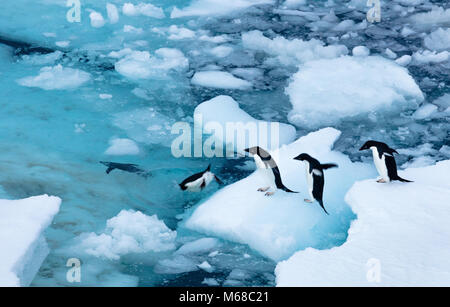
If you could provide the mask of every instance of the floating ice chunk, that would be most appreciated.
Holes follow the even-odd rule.
[[[397,54],[390,49],[388,48],[386,48],[385,53],[388,58],[392,59],[392,60],[397,58]]]
[[[335,31],[343,32],[347,32],[351,30],[352,30],[355,25],[355,23],[354,21],[349,19],[350,20],[345,20],[341,22],[332,29]]]
[[[167,37],[171,40],[177,40],[190,39],[195,38],[196,35],[195,32],[187,28],[181,27],[175,26],[177,25],[173,25],[169,27],[167,31],[169,33],[169,37]]]
[[[415,157],[423,156],[433,154],[437,153],[435,149],[433,149],[433,145],[429,143],[426,143],[413,148],[399,149],[397,150],[400,154]]]
[[[213,43],[219,44],[227,42],[231,40],[231,39],[228,35],[222,34],[224,35],[215,36],[201,35],[199,38],[199,40],[208,42]]]
[[[450,157],[450,146],[444,145],[440,148],[439,152],[447,156],[448,157]]]
[[[432,50],[439,51],[447,49],[450,49],[450,28],[446,28],[445,30],[441,28],[439,28],[439,29],[433,32],[424,38],[424,44],[427,48]]]
[[[229,55],[233,52],[233,48],[229,46],[218,46],[213,48],[208,52],[211,54],[219,58],[223,58],[228,56]]]
[[[198,263],[187,257],[182,255],[178,255],[171,258],[160,260],[155,266],[154,271],[158,274],[180,274],[199,270]]]
[[[449,60],[450,56],[450,52],[446,51],[443,51],[438,53],[435,51],[423,50],[425,51],[418,51],[414,53],[412,57],[414,61],[414,63],[418,64],[439,63],[444,62]]]
[[[111,24],[114,24],[118,22],[119,20],[119,12],[115,4],[107,3],[106,6],[107,11],[108,19]]]
[[[450,93],[447,93],[433,101],[433,104],[437,105],[442,109],[446,109],[450,107]]]
[[[325,58],[335,58],[348,53],[347,47],[340,45],[324,46],[323,42],[319,40],[313,39],[309,41],[305,41],[298,39],[289,40],[283,37],[278,36],[273,39],[264,36],[262,32],[256,30],[242,34],[242,41],[245,48],[263,51],[270,55],[275,56],[280,63],[284,65],[296,65],[307,61]]]
[[[387,112],[396,112],[400,108],[414,106],[425,98],[420,89],[406,69],[389,60],[378,56],[358,57],[345,56],[336,59],[307,62],[293,77],[291,82],[286,91],[290,98],[293,108],[289,115],[289,120],[296,125],[314,127],[327,125],[338,122],[341,118],[356,116],[378,110],[383,110]]]
[[[219,245],[219,241],[217,239],[213,238],[202,238],[191,242],[189,242],[180,247],[174,254],[177,255],[182,255],[197,254],[208,253]]]
[[[437,111],[438,111],[438,107],[437,106],[433,104],[428,103],[423,105],[418,109],[416,110],[412,116],[414,119],[421,120],[429,118]]]
[[[59,41],[55,42],[55,45],[61,48],[67,48],[70,44],[72,42],[68,41]]]
[[[195,16],[225,15],[230,13],[236,10],[244,9],[254,5],[263,4],[270,4],[274,2],[273,0],[230,0],[226,1],[220,0],[194,0],[190,5],[182,9],[178,9],[176,6],[172,11],[171,18],[175,18]]]
[[[165,18],[165,15],[163,9],[155,6],[149,3],[140,3],[136,5],[135,5],[131,3],[125,3],[122,8],[123,14],[129,16],[137,16],[141,15],[160,19]]]
[[[290,8],[290,9],[294,8],[298,8],[307,4],[307,0],[285,0],[282,5],[284,6],[282,7]]]
[[[441,7],[433,6],[433,9],[429,12],[416,14],[410,17],[417,27],[421,27],[426,28],[432,27],[438,24],[442,24],[446,25],[450,24],[450,8],[445,10]]]
[[[231,69],[231,73],[236,76],[240,77],[247,80],[253,81],[255,80],[263,77],[264,72],[262,69],[256,68],[236,68],[232,70]]]
[[[18,80],[18,83],[23,86],[30,87],[37,87],[41,88],[45,90],[57,90],[74,89],[80,86],[90,80],[91,76],[90,74],[81,70],[70,68],[63,67],[62,65],[57,65],[52,67],[50,66],[44,67],[40,69],[40,73],[36,76],[32,76],[23,78]]]
[[[90,22],[92,27],[97,28],[103,27],[105,24],[106,23],[102,15],[102,14],[99,13],[95,11],[92,11],[89,16],[90,18]]]
[[[220,285],[218,281],[214,278],[205,278],[202,282],[202,284],[204,284],[208,286],[218,286]]]
[[[448,178],[450,171],[450,161],[442,161],[431,167],[408,169],[399,175],[415,182],[406,184],[399,183],[379,184],[372,180],[357,182],[347,194],[346,199],[358,217],[349,230],[349,236],[346,243],[339,247],[322,251],[311,249],[300,251],[286,261],[278,263],[276,270],[277,286],[435,286],[450,286],[450,246],[448,239],[450,232],[448,204],[450,200],[450,182]]]
[[[416,33],[414,30],[410,28],[405,26],[405,27],[402,28],[401,35],[404,37],[406,37]]]
[[[395,0],[395,2],[399,3],[405,6],[416,6],[424,2],[424,0]]]
[[[175,249],[175,241],[177,233],[169,229],[164,222],[158,219],[156,215],[148,216],[138,211],[128,210],[122,210],[117,216],[108,220],[105,232],[99,235],[93,233],[80,235],[81,242],[80,246],[87,254],[103,258],[114,260],[118,260],[122,256],[130,254],[167,251]]]
[[[407,66],[411,63],[412,59],[413,58],[409,55],[403,55],[403,56],[395,60],[396,63],[402,66]]]
[[[57,61],[60,60],[63,54],[61,51],[55,51],[55,52],[47,54],[42,54],[24,55],[22,58],[23,61],[28,64],[41,66],[42,65],[46,65],[53,64]]]
[[[120,138],[118,138],[110,140],[110,146],[105,152],[106,155],[138,155],[140,151],[138,146],[133,140]]]
[[[61,199],[44,195],[20,200],[0,200],[0,244],[2,252],[0,254],[0,286],[4,287],[21,286],[28,286],[31,282],[38,271],[42,263],[48,254],[49,250],[43,234],[45,230],[51,223],[54,217],[58,213],[61,203]]]
[[[405,163],[400,167],[405,168],[417,168],[424,167],[428,166],[433,165],[436,163],[436,159],[430,156],[418,156],[420,157],[415,157],[415,158]]]
[[[345,193],[355,181],[375,175],[372,165],[366,165],[359,163],[352,163],[349,158],[338,152],[330,150],[333,144],[341,133],[333,128],[326,128],[303,137],[291,144],[282,147],[277,151],[271,153],[279,168],[283,182],[288,188],[301,192],[301,194],[295,194],[278,191],[273,197],[267,197],[256,190],[264,185],[265,180],[258,171],[246,178],[220,190],[207,200],[198,206],[185,223],[185,227],[210,235],[218,236],[231,241],[247,244],[253,249],[274,260],[286,259],[296,251],[312,246],[322,248],[329,247],[341,243],[345,238],[345,234],[353,215],[344,201]],[[333,162],[339,164],[339,169],[330,170],[326,174],[326,182],[324,203],[331,215],[327,216],[318,204],[305,204],[303,200],[308,194],[304,166],[292,158],[306,151],[324,163]]]
[[[363,46],[357,46],[353,48],[352,52],[353,56],[364,57],[366,57],[370,55],[370,51],[367,47]]]
[[[102,93],[104,94],[99,94],[99,98],[103,100],[113,99],[111,98],[114,97],[110,94]]]
[[[207,261],[205,261],[198,265],[199,268],[209,273],[211,273],[215,270],[214,269]]]
[[[129,25],[124,25],[123,30],[126,34],[127,33],[142,34],[144,32],[142,28],[137,28],[133,26]]]
[[[212,133],[215,139],[215,146],[223,146],[227,151],[232,153],[237,152],[244,154],[243,149],[254,146],[259,145],[269,149],[275,149],[282,145],[292,142],[296,136],[296,129],[291,125],[280,123],[272,123],[278,127],[278,131],[273,131],[277,135],[271,135],[271,123],[259,120],[252,117],[240,108],[238,103],[232,97],[226,96],[218,96],[197,106],[194,112],[194,118],[198,127],[203,126],[203,132],[208,134]],[[227,124],[234,127],[236,134],[232,133],[230,141],[230,135],[226,134]],[[199,119],[203,123],[198,123]]]
[[[219,71],[199,71],[201,72],[196,72],[191,81],[192,84],[200,86],[207,87],[225,89],[242,89],[240,90],[248,89],[252,87],[251,83],[245,80],[238,78],[227,72]]]
[[[116,71],[128,78],[133,79],[144,79],[164,77],[165,73],[171,70],[180,71],[186,69],[189,63],[182,52],[177,49],[166,48],[162,48],[155,51],[155,56],[152,57],[148,51],[136,51],[124,52],[116,56],[125,55],[122,59],[115,64]]]

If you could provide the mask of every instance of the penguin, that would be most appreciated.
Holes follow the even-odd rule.
[[[223,183],[216,175],[211,172],[211,164],[210,164],[207,169],[202,172],[193,175],[187,178],[180,184],[179,183],[180,188],[184,191],[195,192],[199,192],[203,190],[205,188],[215,179],[218,184],[223,184]]]
[[[151,172],[143,170],[138,167],[138,165],[132,164],[127,164],[112,162],[105,162],[101,161],[99,162],[107,167],[106,173],[108,174],[114,170],[116,169],[131,173],[135,173],[140,176],[147,178],[151,176]]]
[[[305,153],[303,153],[294,158],[294,160],[304,161],[305,165],[306,177],[310,195],[311,199],[305,199],[305,202],[312,203],[314,200],[318,202],[326,214],[329,215],[329,214],[325,208],[323,202],[324,178],[324,170],[338,167],[337,164],[330,163],[326,164],[322,164],[316,159]]]
[[[382,179],[377,180],[378,183],[388,183],[392,181],[411,182],[398,176],[396,162],[394,157],[394,153],[399,153],[394,149],[390,148],[387,144],[371,140],[365,143],[360,149],[360,151],[371,149],[372,151],[374,163],[378,172]]]
[[[276,163],[269,153],[257,145],[256,147],[248,148],[243,150],[252,155],[254,159],[259,172],[262,174],[266,181],[267,186],[262,188],[257,189],[260,192],[266,192],[266,196],[273,196],[278,188],[286,192],[291,193],[299,193],[286,188],[282,182],[281,175],[278,167]]]

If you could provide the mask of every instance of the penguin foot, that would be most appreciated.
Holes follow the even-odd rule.
[[[271,196],[275,194],[275,192],[268,192],[264,195],[267,196]]]
[[[385,183],[387,182],[383,179],[379,179],[378,181],[377,179],[377,183]]]
[[[260,188],[256,191],[261,192],[266,192],[271,188],[269,187],[265,188]]]
[[[303,200],[307,203],[312,203],[314,202],[309,199],[305,199]]]

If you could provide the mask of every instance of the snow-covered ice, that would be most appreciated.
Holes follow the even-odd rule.
[[[192,84],[199,86],[214,88],[225,89],[248,89],[252,87],[251,83],[245,80],[235,77],[231,73],[222,71],[200,71],[196,72],[191,81]]]
[[[424,45],[429,49],[437,51],[446,50],[450,49],[450,28],[446,28],[446,29],[439,28],[424,38]]]
[[[223,146],[223,149],[227,149],[227,153],[233,154],[235,151],[244,155],[244,149],[258,145],[271,149],[275,149],[282,145],[292,142],[296,136],[296,130],[292,125],[281,123],[273,123],[255,119],[239,107],[239,104],[231,96],[219,96],[202,103],[197,106],[194,112],[194,119],[198,127],[203,127],[203,132],[214,136],[216,146]],[[235,125],[235,127],[229,126],[237,132],[232,134],[230,139],[230,132],[228,134],[226,130],[228,125]],[[272,129],[272,125],[276,125],[276,129]],[[277,135],[271,135],[272,131]]]
[[[108,259],[117,260],[126,255],[133,254],[139,254],[151,252],[158,252],[169,251],[175,249],[175,241],[177,233],[167,227],[163,221],[159,220],[156,215],[148,216],[138,211],[126,210],[122,210],[118,215],[108,220],[106,226],[105,232],[99,235],[94,233],[84,234],[80,235],[80,248],[84,250],[87,254],[97,257],[103,257]]]
[[[355,183],[345,198],[359,218],[352,223],[347,241],[341,246],[326,250],[309,249],[298,252],[289,259],[278,264],[276,271],[278,286],[441,286],[450,285],[450,228],[448,222],[450,215],[449,201],[450,197],[450,161],[442,161],[433,166],[410,169],[400,173],[401,176],[414,181],[414,183],[377,184],[373,179]]]
[[[77,69],[66,67],[61,66],[63,65],[57,65],[52,67],[48,66],[41,68],[39,74],[35,76],[26,77],[18,80],[18,83],[23,86],[30,87],[37,87],[41,88],[45,90],[58,90],[73,89],[77,88],[85,83],[91,79],[91,75],[84,71]]]
[[[376,111],[383,110],[384,114],[391,113],[396,113],[404,108],[413,107],[422,101],[424,97],[419,87],[406,69],[387,59],[378,56],[358,57],[343,56],[339,58],[306,62],[293,77],[286,91],[294,108],[289,115],[290,121],[298,126],[315,127],[333,124],[344,118],[367,114]]]
[[[275,2],[272,0],[230,0],[226,1],[220,0],[193,0],[190,5],[181,9],[175,7],[172,11],[171,18],[175,18],[197,16],[225,15],[232,12],[236,10],[244,9],[254,5],[263,4],[269,4]]]
[[[332,128],[327,128],[308,134],[290,145],[284,146],[272,153],[280,169],[283,182],[288,188],[302,192],[298,194],[292,194],[279,191],[272,197],[267,197],[257,191],[265,181],[257,171],[244,179],[222,189],[199,205],[185,223],[186,227],[209,235],[213,235],[236,242],[247,244],[256,251],[274,260],[286,259],[296,251],[309,247],[327,248],[344,241],[352,213],[344,201],[345,193],[355,180],[375,176],[371,166],[359,163],[353,163],[344,155],[331,149],[334,142],[340,137],[340,132]],[[328,171],[325,175],[326,179],[324,202],[331,216],[325,215],[318,204],[307,204],[303,201],[307,194],[306,187],[304,166],[293,158],[304,151],[318,158],[322,163],[331,162],[339,164],[340,168]]]
[[[19,200],[0,200],[0,244],[2,251],[0,254],[0,286],[28,286],[31,282],[44,260],[48,254],[49,250],[43,233],[50,224],[59,210],[61,202],[60,198],[45,195]]]

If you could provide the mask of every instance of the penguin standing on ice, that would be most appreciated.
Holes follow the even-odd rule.
[[[216,175],[211,172],[211,165],[209,165],[207,169],[204,171],[193,175],[187,178],[180,184],[179,183],[180,188],[184,191],[195,192],[199,192],[203,190],[205,188],[214,180],[220,184],[224,184],[223,183]]]
[[[291,190],[284,186],[282,182],[280,171],[276,163],[269,153],[260,147],[256,145],[255,147],[244,149],[244,151],[252,155],[254,159],[259,172],[260,172],[265,179],[267,186],[258,189],[259,192],[266,192],[265,196],[273,196],[278,188],[286,192],[291,193],[298,193]]]
[[[374,163],[378,172],[382,179],[377,180],[378,183],[388,183],[392,181],[411,182],[398,176],[396,162],[394,157],[394,153],[399,153],[394,149],[390,148],[387,144],[371,140],[366,142],[360,149],[360,151],[371,149],[373,154]]]
[[[305,199],[305,202],[312,203],[314,200],[318,202],[327,215],[329,214],[325,208],[323,202],[324,178],[324,170],[339,167],[335,164],[322,164],[316,159],[305,153],[303,153],[293,159],[305,162],[306,177],[310,195],[311,199]]]

